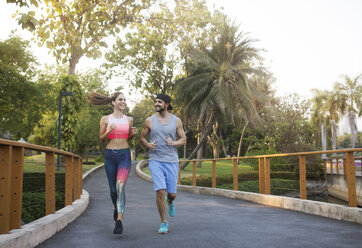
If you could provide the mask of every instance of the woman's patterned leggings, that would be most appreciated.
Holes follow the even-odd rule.
[[[110,189],[110,193],[113,204],[117,206],[118,214],[123,214],[124,212],[126,199],[125,194],[125,186],[127,181],[131,166],[131,158],[130,151],[127,147],[127,149],[114,150],[110,149],[106,149],[105,154],[105,168],[107,176]]]

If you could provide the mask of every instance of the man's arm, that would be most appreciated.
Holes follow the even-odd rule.
[[[157,141],[153,141],[152,143],[149,143],[146,138],[146,137],[149,133],[152,127],[151,126],[152,124],[151,117],[148,117],[146,120],[140,136],[140,141],[143,145],[151,150],[155,150],[157,146]]]
[[[179,139],[174,141],[169,137],[166,137],[166,141],[168,145],[173,146],[181,146],[185,144],[186,142],[186,138],[182,123],[182,122],[178,117],[176,120],[176,132],[179,137]]]

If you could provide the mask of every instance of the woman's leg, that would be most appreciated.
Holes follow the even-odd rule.
[[[116,185],[117,165],[117,154],[112,151],[107,149],[105,152],[105,169],[109,185],[110,189],[110,194],[112,201],[112,202],[116,209],[117,199],[117,190]]]
[[[124,214],[126,200],[125,189],[126,184],[130,170],[131,166],[131,160],[130,153],[129,149],[122,149],[124,150],[120,150],[120,160],[118,164],[117,171],[116,187],[117,191],[117,203],[118,219],[122,221],[123,219],[123,212]]]

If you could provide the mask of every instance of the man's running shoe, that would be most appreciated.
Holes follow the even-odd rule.
[[[172,201],[171,205],[169,202],[167,196],[166,197],[166,203],[167,201],[169,215],[172,217],[174,217],[176,213],[175,207],[173,201]]]
[[[168,223],[166,222],[162,223],[161,222],[161,226],[159,230],[158,231],[159,234],[167,234],[168,232]]]

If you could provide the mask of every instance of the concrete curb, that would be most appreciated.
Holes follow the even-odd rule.
[[[214,188],[182,185],[178,185],[178,190],[181,191],[199,194],[211,195],[236,199],[259,203],[260,204],[277,207],[300,212],[316,215],[340,220],[362,224],[362,208],[355,208],[334,204],[293,198],[287,197],[246,192]],[[141,171],[142,168],[148,165],[148,161],[144,160],[139,162],[136,167],[136,172],[138,176],[147,181],[152,182],[152,177]]]
[[[34,247],[52,236],[61,230],[78,217],[85,211],[88,206],[89,202],[89,195],[87,191],[83,189],[81,197],[70,205],[59,210],[52,214],[43,217],[25,225],[21,226],[21,228],[12,230],[8,234],[4,234],[0,235],[0,248]],[[85,178],[103,166],[102,164],[83,174],[82,178]]]
[[[88,171],[82,175],[82,179],[84,179],[88,176],[94,173],[95,171],[104,166],[104,164],[100,164],[102,165],[99,165]]]

